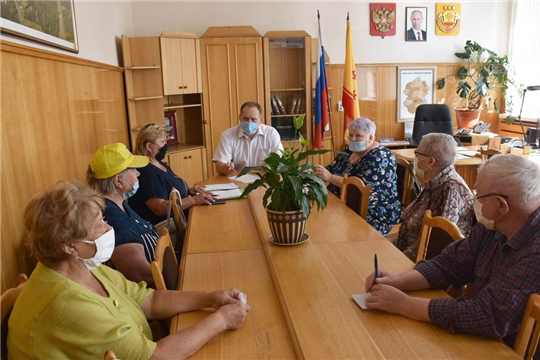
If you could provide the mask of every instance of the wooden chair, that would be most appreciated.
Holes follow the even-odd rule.
[[[431,217],[431,210],[425,210],[420,236],[417,249],[416,264],[422,260],[431,258],[438,255],[450,242],[464,238],[460,230],[456,224],[445,218],[440,216]]]
[[[498,150],[494,149],[490,149],[484,150],[485,149],[480,149],[480,153],[481,161],[482,164],[486,162],[491,156],[498,154],[502,154],[502,152]]]
[[[518,334],[514,346],[514,350],[522,357],[527,360],[532,359],[535,354],[540,336],[540,295],[536,293],[532,293],[529,297]]]
[[[363,218],[367,220],[367,214],[368,210],[369,200],[371,189],[371,185],[365,185],[361,179],[355,176],[351,177],[344,175],[343,180],[343,184],[341,190],[341,200],[349,207]]]
[[[1,316],[1,359],[8,359],[7,348],[8,322],[14,305],[19,295],[29,279],[24,273],[20,273],[18,277],[19,285],[15,288],[11,288],[5,291],[0,298]]]
[[[162,230],[162,234],[158,240],[155,250],[155,259],[151,264],[151,268],[152,274],[157,290],[176,290],[179,276],[179,268],[177,259],[175,253],[175,249],[173,245],[167,229],[166,228]]]
[[[410,174],[410,163],[406,160],[402,158],[398,157],[396,158],[397,164],[397,185],[398,195],[402,204],[402,208],[406,208],[413,199],[413,194],[412,182]]]
[[[170,239],[175,241],[173,241],[178,259],[180,259],[182,252],[184,239],[187,227],[187,221],[184,213],[182,207],[182,200],[180,196],[178,191],[173,187],[171,193],[172,207],[172,211],[175,224],[177,230],[175,239]]]

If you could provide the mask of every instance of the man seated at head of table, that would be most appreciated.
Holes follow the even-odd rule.
[[[327,166],[315,165],[315,172],[323,180],[329,183],[328,190],[337,196],[341,196],[344,175],[355,176],[359,178],[366,184],[371,185],[371,192],[369,198],[367,222],[385,237],[394,225],[399,222],[401,215],[401,203],[398,198],[397,185],[397,165],[395,156],[391,151],[375,140],[376,124],[367,118],[358,118],[351,122],[348,128],[349,132],[348,138],[349,142],[348,148],[342,153],[336,156],[334,160]]]
[[[35,196],[25,208],[25,223],[28,233],[27,245],[32,255],[39,261],[28,282],[15,303],[8,325],[7,345],[10,359],[102,359],[105,351],[113,349],[120,359],[183,359],[189,357],[213,337],[228,329],[237,329],[243,324],[250,309],[239,291],[235,289],[216,291],[176,291],[147,289],[145,282],[135,283],[128,280],[120,273],[102,264],[108,260],[113,252],[115,241],[115,231],[103,218],[102,212],[105,206],[103,196],[93,189],[75,181],[63,181],[56,184],[53,188]],[[194,325],[154,342],[147,320],[168,318],[178,313],[212,307],[216,310]]]
[[[441,254],[430,260],[420,262],[411,270],[395,275],[379,269],[379,278],[374,279],[374,274],[369,275],[365,284],[366,292],[371,291],[372,295],[365,300],[367,306],[439,325],[453,332],[475,334],[503,340],[512,347],[530,294],[540,292],[540,182],[540,166],[520,155],[507,154],[494,156],[481,167],[476,184],[477,193],[471,199],[478,222],[466,238],[454,242],[447,246]],[[445,289],[450,285],[460,287],[468,283],[471,288],[469,297],[429,299],[411,297],[403,292],[431,288]]]
[[[212,160],[215,165],[217,172],[222,175],[233,175],[247,166],[261,166],[266,158],[273,152],[277,152],[283,149],[280,136],[276,129],[271,126],[263,125],[262,107],[256,102],[250,101],[242,104],[240,111],[239,118],[240,124],[224,131],[215,152]]]
[[[450,135],[442,133],[431,133],[424,136],[415,152],[414,166],[417,175],[425,180],[424,188],[417,198],[409,205],[403,214],[401,227],[398,234],[391,235],[387,238],[392,242],[410,258],[414,261],[416,258],[419,239],[424,214],[426,210],[431,210],[433,216],[441,216],[455,223],[459,228],[464,236],[468,234],[472,225],[473,211],[472,205],[466,199],[472,195],[468,186],[464,180],[454,169],[454,163],[457,150],[454,138]]]

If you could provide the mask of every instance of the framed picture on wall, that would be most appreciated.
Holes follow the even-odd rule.
[[[61,1],[0,1],[0,29],[4,33],[21,37],[46,44],[77,53],[79,52],[76,22],[75,19],[74,0],[65,0]]]
[[[165,112],[164,120],[165,126],[167,126],[169,130],[167,141],[168,144],[174,144],[178,143],[178,138],[176,120],[176,111],[168,111],[170,112]]]
[[[433,104],[435,101],[435,92],[436,66],[431,67],[428,66],[424,67],[397,67],[397,122],[402,122],[414,120],[416,109],[420,104]]]
[[[406,7],[406,17],[405,22],[406,26],[405,31],[405,41],[427,41],[427,7]]]

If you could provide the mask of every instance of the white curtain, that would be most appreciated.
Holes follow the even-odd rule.
[[[516,71],[516,75],[515,79],[517,84],[522,84],[526,87],[540,85],[540,1],[536,0],[513,0],[509,52],[509,59],[514,66]],[[524,119],[537,120],[540,116],[540,90],[536,91],[527,91],[525,96],[522,117]],[[513,109],[512,113],[517,116],[520,110],[522,99],[517,96],[513,88],[510,87],[507,96],[513,95]]]

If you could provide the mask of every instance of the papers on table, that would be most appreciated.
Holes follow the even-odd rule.
[[[367,293],[365,294],[356,294],[352,295],[353,300],[364,310],[369,310],[372,308],[367,307],[365,303],[366,298],[370,297],[371,295],[371,293]]]
[[[220,200],[240,198],[242,191],[235,183],[227,183],[225,184],[217,184],[205,185],[206,190],[212,193],[216,198]]]
[[[254,175],[246,174],[239,177],[234,176],[228,178],[235,181],[238,181],[249,184],[253,183],[255,180],[259,179],[259,177]]]
[[[472,158],[476,157],[477,153],[476,151],[467,149],[463,151],[458,151],[458,153],[456,155],[455,159],[463,159]]]

